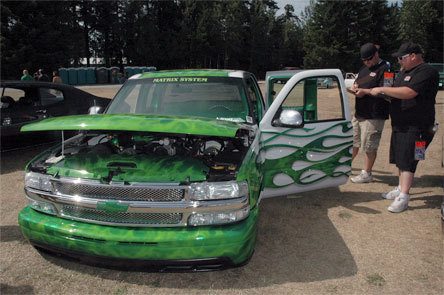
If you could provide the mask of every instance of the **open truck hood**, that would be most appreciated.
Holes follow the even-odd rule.
[[[231,137],[235,137],[237,132],[243,125],[239,123],[198,117],[168,116],[148,115],[110,114],[101,114],[99,115],[83,115],[49,118],[38,122],[25,125],[21,128],[21,132],[36,131],[67,130],[94,130],[152,132],[211,136]]]

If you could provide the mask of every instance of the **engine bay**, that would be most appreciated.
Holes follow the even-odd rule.
[[[66,140],[62,145],[52,151],[50,155],[34,162],[29,169],[42,172],[59,161],[69,161],[70,158],[83,159],[95,157],[102,159],[114,159],[106,165],[110,170],[136,168],[143,158],[158,159],[168,159],[173,162],[177,159],[187,159],[201,163],[206,167],[205,172],[205,181],[226,181],[235,179],[239,167],[251,143],[252,139],[247,130],[241,130],[236,138],[221,137],[211,137],[181,134],[144,133],[138,132],[116,132],[102,133],[90,131],[84,132]],[[110,178],[103,181],[110,181],[114,173],[110,173]],[[183,170],[188,169],[184,164]],[[119,157],[125,161],[119,161]],[[126,159],[134,159],[130,162]]]

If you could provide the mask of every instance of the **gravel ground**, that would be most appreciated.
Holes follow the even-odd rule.
[[[375,182],[368,184],[354,184],[349,182],[337,188],[327,189],[290,196],[263,200],[261,204],[259,235],[255,254],[246,266],[228,270],[204,273],[158,273],[119,271],[93,267],[55,257],[40,254],[22,237],[17,222],[17,213],[27,204],[23,194],[23,166],[37,153],[44,150],[45,146],[1,154],[0,199],[0,290],[1,294],[194,294],[379,294],[443,294],[443,229],[439,210],[443,195],[443,176],[442,159],[444,120],[444,91],[440,91],[437,100],[437,118],[442,126],[426,154],[427,159],[419,165],[414,184],[409,210],[400,214],[389,213],[386,209],[390,202],[380,198],[380,193],[388,190],[397,184],[396,168],[388,163],[390,124],[387,120],[374,172]],[[98,95],[111,97],[119,86],[103,87],[90,87],[86,90]],[[353,164],[353,173],[358,174],[363,164],[363,158],[360,154]]]

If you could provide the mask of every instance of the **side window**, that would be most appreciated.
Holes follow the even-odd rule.
[[[271,88],[270,91],[271,91],[270,95],[271,99],[272,100],[268,102],[271,104],[282,89],[287,82],[289,78],[281,78],[277,79],[273,79],[270,84]]]
[[[41,103],[42,106],[49,106],[58,103],[63,102],[64,98],[63,92],[59,90],[51,88],[40,88],[39,91]]]
[[[18,102],[20,98],[25,97],[25,91],[24,91],[20,89],[9,88],[5,87],[7,88],[2,89],[2,102],[12,103],[11,99],[11,97],[14,102]],[[8,101],[5,100],[10,100]]]
[[[260,95],[258,92],[260,90],[256,88],[256,83],[251,77],[247,79],[247,88],[248,96],[250,100],[253,107],[253,112],[254,116],[257,121],[260,121],[262,117],[262,103]]]
[[[126,102],[122,103],[120,111],[122,113],[135,113],[136,105],[137,104],[141,89],[141,84],[137,84],[131,91],[126,98]]]
[[[341,92],[338,86],[339,84],[336,77],[332,76],[328,76],[324,77],[312,77],[301,80],[295,85],[286,98],[281,106],[282,109],[291,109],[296,110],[302,113],[306,123],[320,121],[324,121],[339,120],[344,118]]]

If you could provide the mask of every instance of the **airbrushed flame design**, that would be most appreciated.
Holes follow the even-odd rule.
[[[352,144],[352,127],[350,122],[342,122],[318,131],[317,128],[310,129],[306,128],[296,129],[288,129],[280,133],[274,132],[264,132],[263,140],[261,142],[261,151],[265,156],[265,160],[263,164],[263,170],[266,174],[265,181],[265,187],[270,188],[281,188],[291,185],[297,184],[303,186],[325,181],[329,178],[336,178],[342,176],[348,176],[350,172],[351,157],[350,148]],[[290,143],[298,142],[303,144],[297,145],[291,145]],[[279,166],[281,170],[275,170]],[[277,156],[281,153],[281,157]],[[283,150],[287,152],[282,153]]]

